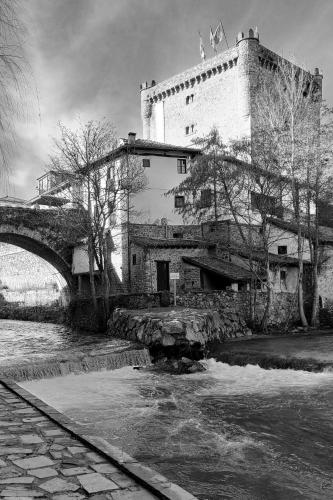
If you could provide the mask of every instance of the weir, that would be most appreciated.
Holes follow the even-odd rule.
[[[0,377],[7,377],[18,382],[19,381],[37,380],[40,379],[67,375],[72,373],[76,374],[106,370],[112,370],[127,366],[131,366],[135,365],[142,366],[150,365],[151,363],[149,352],[147,349],[131,349],[120,352],[114,352],[96,355],[88,354],[83,355],[79,353],[75,355],[75,351],[69,357],[63,355],[43,361],[36,360],[31,362],[19,363],[0,368]]]

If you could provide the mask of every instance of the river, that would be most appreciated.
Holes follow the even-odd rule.
[[[288,370],[265,370],[256,366],[234,367],[209,358],[207,372],[192,375],[172,376],[150,370],[136,370],[128,366],[117,370],[66,376],[22,383],[21,385],[69,416],[93,429],[95,433],[105,438],[141,461],[146,463],[203,500],[233,499],[246,500],[333,499],[333,372],[316,373]],[[25,326],[21,323],[21,336]],[[43,324],[40,328],[53,328]]]

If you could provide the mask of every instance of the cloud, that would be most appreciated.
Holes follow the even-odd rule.
[[[31,95],[32,115],[28,123],[18,123],[18,151],[12,161],[12,184],[18,192],[27,197],[34,195],[34,179],[43,173],[45,163],[52,144],[51,137],[57,134],[57,122],[62,121],[69,126],[73,124],[76,117],[80,116],[82,120],[108,118],[115,124],[120,136],[124,137],[130,129],[141,135],[140,103],[139,86],[142,81],[154,79],[160,81],[200,62],[198,35],[198,29],[202,33],[208,57],[213,55],[208,41],[209,25],[215,26],[222,17],[230,45],[233,45],[237,32],[257,25],[263,45],[278,52],[295,53],[296,58],[312,68],[319,65],[325,72],[324,84],[329,101],[333,98],[332,81],[333,71],[328,64],[332,42],[330,21],[333,7],[330,0],[250,0],[244,4],[243,0],[135,0],[26,0],[24,16],[28,29],[26,45],[39,99]]]

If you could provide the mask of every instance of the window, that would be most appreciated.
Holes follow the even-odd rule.
[[[187,135],[191,134],[195,132],[195,124],[191,124],[185,127],[185,134]]]
[[[275,215],[277,211],[277,200],[275,197],[266,195],[261,193],[251,192],[251,209],[255,211],[272,215]]]
[[[149,168],[150,166],[150,159],[144,159],[143,158],[142,163],[143,168]]]
[[[186,105],[188,105],[193,102],[194,98],[194,94],[190,94],[192,95],[188,95],[186,98]]]
[[[287,285],[286,284],[287,273],[286,270],[280,270],[280,280],[281,284]]]
[[[278,254],[281,255],[286,255],[287,253],[287,246],[283,245],[279,245],[278,248]]]
[[[201,190],[200,205],[201,208],[208,208],[210,207],[212,203],[211,196],[211,189],[203,189],[205,190]]]
[[[185,197],[183,196],[175,196],[175,208],[179,208],[184,207],[185,203]]]
[[[132,256],[132,265],[136,265],[137,263],[137,256],[138,255],[134,254]]]
[[[177,172],[180,174],[186,174],[187,170],[186,159],[177,159]]]
[[[183,238],[183,233],[178,232],[174,232],[176,233],[173,233],[173,238],[179,239]]]
[[[108,166],[107,169],[107,180],[110,180],[111,176],[111,166]]]

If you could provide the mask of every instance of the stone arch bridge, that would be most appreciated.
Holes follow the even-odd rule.
[[[45,210],[17,207],[0,207],[0,242],[12,244],[31,252],[44,259],[52,265],[64,278],[68,285],[71,295],[75,294],[77,286],[76,281],[72,274],[72,262],[73,248],[84,237],[85,233],[84,220],[85,220],[84,213],[78,210]]]

